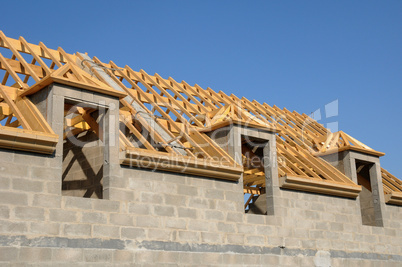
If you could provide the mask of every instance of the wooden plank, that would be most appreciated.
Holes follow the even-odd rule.
[[[49,53],[46,55],[43,50],[43,49],[40,45],[30,44],[30,48],[32,49],[33,53],[43,58],[50,59],[52,58],[48,55],[50,55],[53,57],[57,58],[59,54],[58,52],[52,49],[48,49]],[[6,37],[8,43],[12,44],[13,48],[14,46],[18,52],[30,54],[31,52],[18,40],[12,38]],[[8,49],[9,48],[5,42],[4,42],[0,38],[0,47],[6,48]],[[65,63],[65,61],[60,58],[57,60]]]
[[[7,119],[6,124],[5,122],[5,126],[10,126],[12,118],[14,117],[12,116],[14,115],[10,114]],[[18,125],[14,126],[16,127],[20,126]],[[17,121],[18,123],[18,120]]]
[[[211,125],[219,122],[225,119],[231,108],[231,106],[230,105],[226,105],[224,106],[218,110],[218,112],[212,118],[210,122]]]
[[[56,52],[58,56],[55,56],[55,53],[51,50],[46,47],[41,41],[39,44],[39,45],[44,52],[44,54],[43,52],[44,58],[47,54],[47,58],[52,60],[53,63],[59,67],[59,68],[63,66],[64,65],[60,62],[65,62],[65,60],[64,60],[60,57],[60,53],[58,52]]]
[[[311,167],[307,165],[309,163],[302,159],[300,159],[294,155],[294,151],[290,150],[290,146],[282,145],[280,143],[279,139],[281,138],[277,137],[277,147],[281,154],[284,155],[286,160],[289,159],[288,163],[286,164],[292,163],[293,166],[291,167],[297,170],[297,172],[301,172],[298,174],[302,175],[304,174],[309,175],[316,178],[321,179],[321,177],[319,177],[317,173],[316,173],[310,169]],[[302,167],[303,167],[304,171],[299,168],[293,164],[294,163],[296,163]]]
[[[211,158],[211,154],[210,156],[198,143],[193,141],[191,137],[185,132],[181,132],[182,135],[200,152],[207,158]],[[140,77],[130,68],[126,65],[126,69],[138,80],[150,91],[153,92],[155,98],[160,98],[159,94],[158,94]],[[171,117],[167,115],[165,111],[164,111],[158,106],[152,103],[151,103],[154,108],[165,118],[173,123],[174,122],[171,118]],[[181,117],[179,113],[174,109],[173,108],[169,108],[175,116],[179,118]],[[137,84],[133,83],[131,84],[139,91],[137,92],[142,92],[142,90]],[[186,119],[181,121],[185,124],[188,123]],[[173,127],[176,127],[176,125],[172,124]],[[178,127],[176,130],[180,130]]]
[[[359,194],[361,190],[361,186],[353,185],[348,185],[337,183],[319,180],[313,179],[305,179],[298,177],[294,177],[286,176],[280,178],[280,187],[289,189],[298,190],[323,194],[334,195],[344,197],[352,198],[356,198]]]
[[[98,137],[102,142],[103,140],[103,132],[100,128],[98,123],[96,121],[85,109],[81,107],[77,107],[77,111],[81,114],[82,118],[90,125],[91,129]]]
[[[265,182],[265,173],[264,175],[254,174],[245,174],[243,175],[244,183],[244,184],[248,184],[248,183],[256,181]]]
[[[155,149],[144,137],[126,118],[127,117],[121,114],[120,115],[120,121],[123,122],[130,131],[130,132],[134,134],[145,147],[150,150],[155,151]],[[130,143],[131,145],[131,142]]]
[[[207,158],[211,158],[211,156],[219,156],[228,161],[232,162],[233,160],[225,151],[219,148],[216,143],[211,140],[204,134],[200,133],[197,131],[192,131],[189,136],[186,132],[187,131],[183,131],[179,134],[183,136],[190,142],[192,146],[198,149],[199,151],[207,156]],[[161,97],[144,79],[134,72],[130,67],[126,66],[126,67],[130,73],[146,87],[149,91],[153,93],[155,98],[159,98]],[[162,115],[166,115],[167,119],[173,122],[169,116],[162,110],[157,106],[153,105]],[[168,109],[173,112],[176,117],[180,118],[181,116],[173,108]],[[137,90],[142,91],[142,89],[135,83],[131,85],[133,85]],[[183,125],[190,126],[187,120],[182,119]],[[180,131],[180,128],[177,127],[177,125],[173,124],[173,127],[176,127],[176,130]],[[170,98],[171,102],[175,102],[175,99]],[[141,71],[140,73],[145,76],[145,72]],[[159,89],[163,92],[167,92],[166,91]],[[202,146],[198,145],[200,144],[205,144]],[[208,150],[208,153],[205,151]]]
[[[65,118],[65,128],[68,127],[72,127],[84,130],[89,130],[91,128],[87,122],[83,121],[77,123],[73,123],[71,119],[69,119]],[[81,118],[83,117],[79,116],[77,117],[81,117]]]
[[[349,184],[353,182],[333,166],[321,159],[313,156],[308,152],[301,152],[302,148],[299,147],[299,146],[286,136],[283,136],[289,144],[293,144],[293,147],[289,145],[288,148],[293,154],[297,154],[299,155],[298,159],[304,162],[309,165],[326,178],[328,178],[332,180],[339,181]]]
[[[295,111],[291,112],[284,108],[284,112],[285,111],[296,116],[296,118],[304,123],[307,121],[308,122],[308,126],[315,130],[318,134],[322,135],[326,135],[328,132],[329,131],[315,120],[309,116],[303,113],[304,114],[300,114]]]
[[[224,93],[220,91],[220,96],[233,105],[233,108],[234,114],[233,118],[237,117],[237,119],[243,122],[247,126],[254,127],[258,125],[261,128],[268,128],[272,129],[276,126],[273,125],[263,117],[257,112],[252,114],[250,114],[250,108],[247,106],[243,106],[247,103],[244,103],[238,98],[233,94],[229,97]],[[244,110],[247,109],[248,107],[248,110]]]
[[[277,151],[278,165],[278,177],[280,177],[285,175],[289,175],[294,176],[298,174],[292,169],[289,166],[288,168],[288,163],[287,163],[289,160]],[[279,160],[279,157],[281,157],[281,160]],[[293,166],[293,165],[291,162],[290,164]]]
[[[32,69],[31,70],[30,64],[28,64],[19,52],[10,44],[2,31],[0,31],[0,39],[1,37],[11,51],[16,57],[24,67],[32,78],[37,82],[41,80],[40,79]]]
[[[85,79],[83,77],[81,73],[81,69],[77,69],[75,65],[75,61],[71,58],[69,54],[68,54],[60,47],[59,46],[58,50],[62,56],[66,59],[67,63],[68,62],[72,64],[68,64],[72,71],[75,75],[78,80],[78,81],[83,82],[85,83]]]
[[[26,70],[26,68],[22,65],[20,61],[14,60],[15,59],[4,58],[6,62],[7,62],[9,66],[14,72],[25,75],[30,75]],[[31,69],[39,78],[43,78],[44,76],[44,74],[42,70],[42,67],[40,66],[27,63]],[[4,70],[8,70],[7,69],[0,61],[0,69]]]
[[[189,91],[195,96],[199,98],[200,103],[204,103],[202,104],[210,110],[216,108],[216,106],[213,102],[205,93],[204,89],[201,88],[197,85],[194,86],[194,87],[188,84],[187,82],[183,81],[181,83],[177,83],[180,84],[182,86],[184,90]],[[172,78],[168,78],[172,80],[174,79]]]
[[[322,133],[317,129],[315,128],[315,124],[312,124],[313,120],[310,117],[306,119],[300,116],[300,114],[291,112],[285,108],[281,109],[275,105],[271,108],[281,114],[282,114],[288,118],[299,128],[307,134],[313,138],[318,137],[319,137],[325,134],[326,136],[326,131]],[[265,103],[263,103],[264,108],[269,106],[269,105]],[[310,123],[306,124],[306,120]]]
[[[300,176],[304,176],[309,177],[306,173],[297,166],[296,166],[295,162],[290,159],[290,158],[286,156],[288,154],[284,153],[281,153],[279,147],[277,148],[278,152],[276,153],[281,156],[284,161],[284,164],[283,168],[287,170],[286,173],[289,174]]]
[[[318,137],[322,136],[321,134],[317,133],[317,131],[308,124],[307,125],[303,122],[305,121],[300,121],[295,115],[284,108],[283,110],[280,109],[276,106],[271,107],[266,103],[264,102],[262,106],[274,113],[277,118],[281,119],[285,119],[285,118],[289,121],[288,125],[290,125],[294,130],[299,129],[300,133],[299,135],[301,139],[307,139],[312,142]]]
[[[9,74],[19,86],[19,88],[22,88],[25,89],[29,87],[24,83],[23,82],[16,73],[13,69],[8,63],[6,59],[5,59],[1,53],[0,54],[0,61],[2,65]]]
[[[107,70],[112,78],[122,89],[126,90],[129,95],[133,100],[131,101],[136,101],[141,107],[143,110],[147,110],[147,109],[141,102],[138,98],[138,97],[131,92],[135,90],[132,90],[127,88],[115,75],[111,73]],[[130,84],[135,84],[124,72],[124,71],[119,68],[112,62],[110,63],[111,67],[118,69],[121,74],[121,76],[127,80]],[[162,131],[166,132],[166,134],[171,134],[170,132],[166,130],[162,124],[158,123],[154,126],[156,126],[160,127]],[[172,151],[176,152],[177,148],[172,149],[169,145],[165,145],[164,145],[166,150],[171,152]],[[137,92],[139,96],[146,94],[146,93],[141,90],[137,91],[134,92]],[[153,134],[157,133],[157,131],[151,127],[150,127],[149,131]],[[130,104],[126,102],[123,101],[128,108],[132,110],[131,103]],[[190,154],[188,155],[194,156],[191,151],[187,149],[185,153]],[[185,147],[181,142],[175,141],[174,141],[176,144],[177,142],[179,146]],[[168,140],[164,141],[162,138],[161,144],[165,144]],[[99,63],[98,59],[94,58],[95,62]],[[154,103],[149,98],[147,99],[152,103]],[[174,136],[168,139],[170,140],[174,138]],[[145,122],[141,117],[140,115],[139,118]],[[134,110],[133,114],[136,114],[136,111]],[[153,100],[155,99],[155,98],[152,94]],[[177,151],[181,153],[183,152],[179,151]],[[150,112],[149,114],[152,116]],[[144,97],[147,98],[147,96]]]
[[[211,97],[215,98],[219,103],[223,103],[223,105],[226,105],[230,103],[231,102],[229,102],[224,99],[217,93],[213,90],[211,88],[207,87],[206,92],[208,92],[209,93]]]
[[[383,184],[385,181],[388,185],[388,183],[393,186],[391,187],[396,189],[393,191],[402,192],[402,181],[401,181],[397,178],[384,169],[382,168],[381,167],[382,176],[383,180],[382,178]]]
[[[0,147],[11,149],[18,150],[28,151],[38,153],[52,154],[58,141],[58,135],[52,134],[47,134],[35,131],[27,130],[28,129],[13,128],[4,126],[0,126]]]
[[[390,204],[402,206],[402,193],[400,192],[394,192],[394,191],[390,193],[386,195],[385,194],[385,199],[387,204]]]
[[[170,101],[178,106],[181,104],[178,104],[178,100],[176,99],[167,92],[162,86],[155,82],[152,84],[159,89]],[[194,122],[199,126],[203,127],[203,123],[201,123],[194,115],[189,112],[188,112],[186,107],[185,106],[182,110],[184,114],[185,114]],[[150,79],[152,78],[143,70],[140,70],[140,72],[145,78]],[[178,115],[174,114],[184,123],[184,119],[187,123],[188,121],[179,114]],[[193,107],[192,105],[188,105],[188,108],[193,109],[193,113],[198,113],[198,110]],[[184,102],[187,101],[179,94],[176,95]],[[151,89],[154,94],[156,94],[156,93],[151,86],[147,89]],[[172,88],[168,88],[174,91]]]
[[[136,101],[140,105],[142,109],[148,111],[150,116],[153,116],[148,110],[142,103],[134,93],[133,95],[133,90],[129,89],[114,75],[107,70],[107,71],[114,81],[123,89],[128,93],[128,96],[132,98],[132,101]],[[148,123],[142,116],[138,116],[138,120],[144,125],[153,136],[155,136],[156,140],[165,144],[169,140],[165,140],[153,127],[151,127]],[[122,99],[120,101],[131,111],[134,116],[138,112],[132,107],[130,103]],[[132,86],[136,85],[122,70],[118,69],[116,72],[120,73]],[[170,138],[176,137],[162,125],[162,124],[158,124],[161,128]],[[169,146],[164,147],[168,152],[179,153],[179,152]],[[112,61],[110,63],[113,68],[119,68]],[[140,94],[145,93],[141,89],[137,91]],[[185,151],[190,155],[195,156],[189,151]],[[147,95],[143,97],[148,98]],[[180,144],[182,143],[178,142],[180,146]],[[150,101],[150,99],[147,100]]]
[[[44,61],[41,58],[34,50],[28,42],[21,36],[19,39],[20,40],[22,45],[26,48],[33,57],[40,65],[43,69],[45,71],[46,75],[48,75],[52,72],[51,71]]]
[[[186,105],[187,106],[191,108],[188,111],[192,114],[190,115],[198,114],[201,112],[207,112],[209,111],[190,94],[183,90],[181,90],[188,98],[183,97],[181,94],[176,88],[180,88],[179,84],[175,82],[170,82],[174,85],[171,85],[167,82],[161,76],[156,73],[155,74],[156,78],[158,78],[158,79],[164,88],[171,90],[175,95],[176,96],[182,100],[185,105],[181,105],[184,109]],[[191,99],[195,104],[192,103],[188,100]]]
[[[252,174],[258,176],[264,176],[265,178],[265,174],[263,169],[258,168],[255,168],[251,169],[246,169],[244,170],[244,174],[250,175]]]
[[[15,101],[17,99],[18,89],[14,87],[11,87],[4,85],[2,87],[5,92],[11,100]],[[0,99],[3,99],[1,93],[0,95]]]
[[[324,135],[326,135],[327,131],[323,132],[318,131],[315,127],[315,124],[311,124],[312,121],[316,122],[315,121],[309,117],[307,118],[308,124],[305,123],[307,119],[302,118],[299,114],[295,112],[293,113],[288,110],[285,108],[281,109],[274,105],[273,109],[279,112],[282,112],[285,116],[289,118],[301,129],[305,131],[305,133],[309,134],[312,138],[317,137]],[[266,103],[264,103],[265,107]]]
[[[54,134],[54,132],[50,126],[40,112],[36,107],[28,98],[24,97],[20,98],[19,97],[15,103],[18,108],[24,115],[26,119],[29,123],[31,126],[33,130]]]
[[[207,101],[203,100],[202,96],[199,94],[190,86],[176,82],[173,78],[169,77],[169,81],[172,82],[175,87],[176,87],[175,90],[179,89],[180,91],[185,93],[193,102],[197,104],[197,105],[200,109],[201,112],[205,113],[209,111],[210,110],[206,107],[216,107],[211,103],[210,103]],[[205,105],[205,106],[196,98],[193,96],[197,96]]]
[[[244,205],[244,208],[245,210],[253,198],[254,196],[254,194],[251,194],[248,199]],[[244,193],[252,193],[248,190],[244,189]],[[252,190],[254,189],[250,189],[251,192],[251,190]],[[255,191],[257,191],[256,189]]]
[[[394,186],[398,188],[398,191],[402,191],[402,181],[401,181],[397,178],[388,172],[384,169],[382,169],[383,179],[385,179],[389,182],[393,184]],[[384,178],[384,174],[386,175]]]
[[[262,105],[255,101],[255,105],[253,106],[251,102],[247,99],[246,98],[242,98],[244,104],[247,108],[252,110],[254,114],[256,114],[262,120],[266,123],[270,124],[273,127],[277,127],[279,131],[280,131],[284,134],[287,134],[294,140],[299,144],[303,146],[305,145],[303,141],[304,140],[299,139],[300,135],[299,133],[295,132],[292,128],[288,128],[285,126],[278,123],[274,124],[269,120],[269,119],[272,114],[268,113],[266,109]],[[306,149],[308,146],[312,146],[313,144],[307,140],[306,139],[307,145]],[[266,117],[259,116],[259,114],[262,114]]]
[[[286,130],[287,133],[287,131],[291,131],[294,136],[297,136],[297,140],[301,140],[302,143],[306,142],[308,147],[313,147],[313,143],[312,142],[316,136],[312,136],[311,133],[308,128],[305,128],[290,116],[279,109],[275,109],[268,105],[269,104],[264,103],[261,105],[258,101],[254,100],[253,101],[254,105],[261,107],[262,109],[266,111],[268,116],[272,116],[274,117],[276,122],[284,122],[283,126]]]
[[[211,101],[214,105],[216,109],[216,107],[217,105],[219,109],[220,108],[224,106],[224,104],[222,104],[206,90],[202,88],[197,84],[194,85],[194,86],[199,94],[201,94],[205,97],[202,98],[206,100],[207,101]],[[186,82],[182,81],[182,83],[188,86],[189,86]]]
[[[0,92],[2,95],[4,99],[11,109],[12,109],[13,113],[18,120],[21,124],[23,128],[28,130],[32,130],[31,126],[30,125],[18,108],[12,99],[8,97],[7,93],[6,92],[3,88],[3,85],[0,84]]]
[[[5,115],[3,116],[8,116],[12,114],[12,110],[11,109],[8,105],[9,104],[4,103],[0,103],[0,114]]]
[[[386,185],[389,189],[390,187],[391,191],[402,192],[402,190],[393,184],[388,180],[387,179],[383,179],[382,181],[384,185]]]

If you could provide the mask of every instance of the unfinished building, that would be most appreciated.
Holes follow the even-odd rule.
[[[30,44],[22,37],[13,40],[0,31],[0,122],[0,264],[21,264],[69,266],[93,264],[106,265],[230,265],[308,266],[400,266],[402,262],[402,182],[380,166],[380,157],[384,155],[341,131],[333,133],[306,115],[222,92],[147,73],[143,70],[135,71],[128,66],[120,67],[111,61],[106,63],[85,53],[69,54],[59,47],[56,51],[42,44]]]

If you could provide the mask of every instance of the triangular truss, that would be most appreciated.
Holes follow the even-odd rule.
[[[391,174],[386,170],[382,168],[381,170],[382,174],[383,182],[383,186],[385,194],[386,202],[390,204],[401,205],[402,205],[402,181],[397,178]]]
[[[269,123],[263,121],[252,115],[241,107],[237,105],[232,104],[228,104],[220,108],[214,109],[204,114],[197,116],[200,121],[204,123],[204,127],[199,128],[200,131],[211,131],[225,126],[231,124],[238,124],[243,125],[249,127],[257,128],[261,128],[267,130],[271,129],[272,131],[277,132],[276,128]]]
[[[117,91],[81,69],[73,63],[67,63],[58,69],[52,72],[37,83],[27,89],[22,91],[20,94],[22,96],[34,94],[36,92],[53,83],[59,83],[88,90],[93,91],[104,94],[120,97],[127,96],[124,93]]]
[[[43,116],[32,102],[26,97],[17,96],[16,88],[4,86],[0,84],[0,120],[2,123],[0,127],[0,145],[6,148],[21,150],[26,150],[34,152],[47,153],[53,153],[53,152],[58,141],[58,137],[46,121]]]
[[[354,138],[342,131],[337,131],[339,132],[333,133],[329,132],[327,136],[323,136],[315,140],[316,148],[319,151],[314,154],[318,156],[336,153],[347,150],[353,150],[378,156],[384,156],[386,153],[378,152]]]

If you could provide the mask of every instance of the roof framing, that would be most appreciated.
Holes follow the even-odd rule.
[[[28,43],[22,36],[18,40],[7,37],[0,30],[0,47],[7,49],[11,52],[11,56],[7,57],[0,53],[0,69],[4,74],[0,84],[0,119],[4,125],[0,127],[0,146],[10,148],[46,153],[52,153],[59,139],[28,96],[53,83],[59,83],[118,97],[120,101],[120,122],[125,130],[119,132],[120,146],[123,157],[120,163],[141,166],[150,158],[157,160],[167,157],[169,164],[164,165],[153,163],[155,168],[232,180],[238,179],[239,175],[243,173],[244,193],[261,194],[265,192],[265,174],[261,164],[249,162],[249,157],[243,154],[243,166],[238,165],[231,156],[214,142],[206,133],[230,124],[234,124],[267,130],[276,134],[279,175],[282,187],[350,197],[355,197],[361,188],[319,156],[346,150],[354,150],[378,156],[385,155],[372,149],[343,132],[332,133],[316,121],[305,114],[301,114],[242,97],[227,95],[222,91],[216,92],[209,87],[205,89],[196,84],[192,86],[184,81],[178,82],[170,77],[166,79],[157,74],[151,75],[142,70],[136,72],[128,66],[119,67],[112,61],[106,64],[95,57],[91,59],[85,54],[68,54],[60,47],[56,50],[47,48],[41,41],[38,45]],[[96,124],[90,121],[86,115],[87,110],[77,110],[77,114],[66,122],[64,138],[72,134],[76,135],[84,131],[96,131]],[[389,203],[401,203],[402,183],[382,168],[384,188]],[[248,155],[256,156],[252,148],[247,148]]]

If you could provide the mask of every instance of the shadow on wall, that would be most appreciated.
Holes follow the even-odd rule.
[[[77,145],[67,139],[63,142],[63,163],[62,186],[62,194],[65,196],[70,196],[103,199],[103,188],[102,184],[103,172],[103,163],[104,159],[103,152],[103,144],[99,139],[96,134],[91,131],[87,131],[77,136],[77,139],[82,142],[86,142],[84,146]]]

